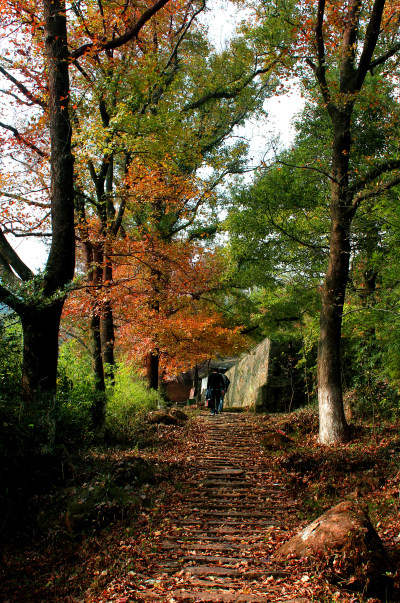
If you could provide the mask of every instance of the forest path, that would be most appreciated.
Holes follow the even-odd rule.
[[[197,420],[203,423],[203,441],[197,441],[197,451],[186,472],[186,479],[177,504],[172,501],[169,511],[152,537],[159,538],[157,544],[158,552],[150,557],[146,576],[142,573],[135,589],[132,583],[127,601],[202,602],[234,602],[253,603],[267,601],[301,601],[306,599],[293,599],[293,588],[285,589],[285,581],[290,578],[288,571],[279,567],[269,557],[285,537],[289,528],[287,519],[296,505],[285,490],[284,479],[269,470],[268,455],[260,445],[264,429],[253,415],[225,413],[216,416],[203,415]]]

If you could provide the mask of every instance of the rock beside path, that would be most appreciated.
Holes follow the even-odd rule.
[[[329,577],[334,580],[339,579],[358,586],[378,586],[387,569],[387,559],[385,549],[368,516],[355,501],[343,501],[322,515],[281,547],[274,556],[279,558],[291,556],[298,557],[307,557],[312,565],[318,565],[320,569],[326,569]]]
[[[279,431],[275,431],[273,432],[268,432],[263,438],[261,442],[262,447],[268,450],[278,450],[293,445],[293,441],[283,433]]]

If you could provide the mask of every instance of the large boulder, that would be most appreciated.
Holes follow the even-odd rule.
[[[290,556],[307,558],[310,564],[325,572],[328,577],[334,581],[341,580],[360,588],[378,586],[387,570],[387,559],[384,547],[369,518],[356,501],[349,500],[340,503],[322,515],[281,547],[275,554],[277,558],[285,558]]]

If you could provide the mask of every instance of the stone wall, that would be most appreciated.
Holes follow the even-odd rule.
[[[269,371],[271,344],[270,339],[265,339],[261,343],[226,372],[226,376],[230,379],[230,385],[224,401],[224,406],[231,408],[248,408],[256,411],[266,408],[266,403],[267,387]]]
[[[287,412],[301,406],[306,403],[306,396],[304,378],[304,370],[297,367],[300,344],[293,342],[280,343],[265,339],[248,354],[242,358],[225,373],[231,381],[224,403],[225,408],[241,408],[250,409],[256,412],[264,411],[271,412]]]

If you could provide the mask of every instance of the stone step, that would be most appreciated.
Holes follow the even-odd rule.
[[[229,603],[264,603],[270,601],[270,598],[265,595],[257,595],[238,593],[230,593],[226,591],[210,591],[194,592],[191,590],[177,590],[170,593],[175,597],[196,603],[206,603],[210,602]]]
[[[245,473],[243,469],[231,468],[227,468],[213,471],[209,471],[209,475],[225,476],[242,475]]]
[[[262,577],[262,573],[254,571],[255,572],[242,572],[238,569],[229,567],[225,567],[202,565],[197,566],[187,566],[183,568],[184,572],[197,576],[230,576],[239,577],[246,579],[253,579],[257,577]],[[249,574],[252,578],[246,578]]]
[[[194,542],[190,544],[174,542],[170,541],[165,541],[167,542],[161,543],[161,548],[167,550],[199,550],[220,551],[224,551],[239,550],[239,546],[235,546],[233,545],[216,543],[216,544]]]
[[[248,517],[241,521],[240,518],[234,519],[225,518],[227,519],[214,520],[209,519],[206,521],[202,521],[198,519],[189,519],[181,520],[180,523],[181,526],[193,526],[197,527],[201,526],[205,529],[209,529],[211,527],[225,526],[240,527],[242,531],[247,529],[245,528],[252,528],[255,526],[266,526],[275,525],[276,521],[272,519],[268,520],[256,520],[258,519],[250,520]]]
[[[272,517],[266,513],[259,512],[253,511],[255,512],[231,511],[228,509],[224,511],[217,511],[219,510],[214,511],[200,510],[200,516],[204,516],[225,517],[252,518],[252,519],[261,518]]]
[[[214,562],[219,563],[228,564],[228,565],[244,563],[251,563],[252,558],[248,557],[230,557],[211,555],[206,555],[194,554],[192,555],[185,555],[182,557],[183,561],[196,561],[212,563]]]
[[[211,480],[204,480],[200,485],[204,487],[226,488],[230,487],[233,488],[249,488],[253,485],[249,482],[245,481]]]
[[[187,537],[194,537],[203,539],[207,539],[217,534],[221,536],[227,535],[239,537],[243,539],[250,536],[259,535],[260,540],[264,538],[264,534],[260,534],[260,526],[248,526],[245,530],[240,526],[241,530],[237,530],[238,525],[228,525],[225,527],[222,523],[220,527],[211,527],[203,528],[191,527]],[[264,522],[263,527],[277,527],[277,522],[270,521],[272,522]],[[182,530],[180,530],[180,534],[183,535]]]

